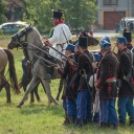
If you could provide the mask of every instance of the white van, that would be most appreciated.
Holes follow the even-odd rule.
[[[119,24],[120,24],[120,30],[121,34],[125,29],[128,31],[132,31],[130,30],[134,31],[134,17],[126,17],[122,18]],[[133,29],[131,29],[130,23],[132,23]]]

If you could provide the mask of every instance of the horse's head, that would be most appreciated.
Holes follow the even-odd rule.
[[[27,37],[29,32],[30,33],[32,31],[33,27],[30,25],[22,29],[12,36],[9,45],[8,43],[8,48],[11,49],[15,48],[22,47],[22,42],[27,42]]]
[[[81,37],[87,37],[88,39],[88,46],[95,46],[99,44],[99,41],[95,38],[91,36],[87,33],[84,31],[81,32]]]

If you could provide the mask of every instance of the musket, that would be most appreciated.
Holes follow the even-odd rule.
[[[35,55],[36,57],[51,65],[51,66],[58,67],[62,68],[63,69],[62,67],[50,61],[49,61],[42,57],[37,55],[36,53]]]
[[[36,46],[30,43],[27,45],[30,45],[34,47],[40,51],[46,54],[55,59],[61,63],[63,64],[64,62],[53,56],[47,52]]]
[[[44,43],[48,45],[46,46],[48,46],[57,52],[61,55],[68,60],[69,60],[71,59],[58,50],[56,48],[52,47],[52,45],[46,42]],[[71,60],[76,64],[74,65],[78,65],[77,61],[76,63],[72,58]]]

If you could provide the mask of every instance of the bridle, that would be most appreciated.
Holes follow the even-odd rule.
[[[34,28],[29,26],[27,27],[26,27],[21,31],[12,36],[12,41],[11,39],[12,47],[15,48],[22,48],[23,50],[24,55],[27,60],[27,62],[31,64],[32,65],[35,61],[35,60],[34,57],[32,61],[30,61],[27,49],[34,50],[36,49],[31,49],[26,46],[28,46],[27,39],[28,33],[30,33],[33,29]],[[24,39],[25,40],[19,40],[24,36],[25,36]]]
[[[33,27],[27,26],[29,27],[25,27],[24,30],[20,31],[22,32],[17,32],[16,34],[12,36],[12,42],[11,42],[13,46],[14,47],[18,47],[16,48],[21,47],[23,48],[23,43],[28,41],[27,40],[28,33],[32,31]],[[25,36],[24,40],[22,41],[19,39],[22,37]]]

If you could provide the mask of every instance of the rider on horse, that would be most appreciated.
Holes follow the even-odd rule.
[[[46,46],[47,45],[49,44],[54,46],[52,47],[54,47],[58,50],[62,52],[64,55],[65,53],[65,48],[66,48],[69,41],[70,40],[72,39],[72,36],[70,31],[67,25],[65,23],[64,25],[63,12],[60,10],[55,10],[53,11],[53,15],[52,19],[55,27],[54,28],[52,37],[51,37],[45,41]],[[60,54],[55,51],[54,50],[50,48],[49,53],[50,53],[54,56],[60,59],[62,59]]]

